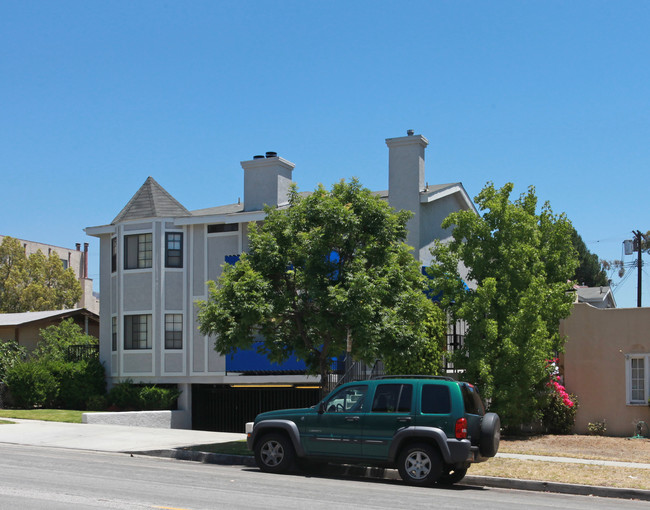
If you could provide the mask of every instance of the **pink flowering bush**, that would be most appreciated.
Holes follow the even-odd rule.
[[[561,383],[559,372],[557,367],[558,359],[547,360],[547,366],[549,373],[549,381],[546,385],[549,391],[547,406],[543,410],[542,422],[549,433],[556,434],[568,434],[572,431],[578,406],[576,395],[570,395]]]

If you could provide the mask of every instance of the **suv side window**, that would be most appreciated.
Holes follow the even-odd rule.
[[[344,388],[334,394],[325,404],[325,409],[327,413],[346,412],[359,412],[362,408],[364,399],[367,392],[367,385],[358,385]]]
[[[463,396],[465,411],[468,414],[473,414],[481,416],[485,415],[485,409],[482,401],[475,387],[471,385],[467,384],[461,384],[461,391]]]
[[[423,384],[422,387],[421,410],[422,413],[431,414],[447,414],[451,412],[451,403],[450,392],[448,386],[440,384]]]
[[[412,384],[380,384],[377,387],[373,401],[372,412],[386,413],[397,412],[410,412],[411,408],[412,394]]]

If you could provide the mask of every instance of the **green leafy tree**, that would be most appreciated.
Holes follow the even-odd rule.
[[[98,345],[98,338],[85,334],[80,326],[71,318],[62,321],[58,324],[40,330],[40,339],[34,352],[32,357],[42,360],[48,360],[66,361],[68,350],[69,346],[84,345]]]
[[[0,339],[0,382],[4,381],[7,370],[14,366],[16,364],[26,359],[27,354],[25,348],[19,345],[16,341],[12,340],[4,341]]]
[[[466,369],[466,377],[478,384],[491,409],[499,413],[505,426],[512,427],[539,418],[547,399],[547,361],[564,346],[558,332],[559,321],[570,314],[573,297],[569,280],[574,276],[578,257],[571,241],[572,225],[565,215],[554,215],[547,202],[537,214],[537,200],[533,187],[514,201],[509,200],[514,186],[510,183],[498,190],[489,182],[475,199],[481,215],[468,211],[453,212],[443,223],[444,228],[453,227],[452,241],[447,245],[439,244],[431,251],[439,264],[430,267],[436,289],[443,290],[442,304],[459,318],[467,321],[468,329],[463,347],[454,360],[457,366]],[[467,278],[473,290],[465,288],[458,271],[460,262],[468,269]]]
[[[411,357],[431,337],[430,318],[436,316],[435,306],[424,294],[426,283],[418,264],[404,242],[409,211],[396,212],[356,180],[335,184],[329,192],[320,185],[309,197],[298,194],[295,187],[291,188],[288,208],[283,210],[267,208],[265,222],[260,225],[250,224],[249,249],[233,266],[226,266],[217,284],[209,282],[209,301],[199,303],[200,332],[216,336],[215,348],[221,354],[229,354],[234,350],[251,348],[256,339],[262,340],[261,350],[272,362],[283,362],[293,355],[304,361],[310,373],[319,374],[324,383],[333,358],[345,353],[349,346],[352,358],[371,362],[380,357]],[[431,351],[433,365],[440,365],[440,349]]]
[[[24,250],[17,239],[9,237],[5,237],[0,245],[0,312],[6,313],[19,311],[20,293],[21,286],[20,284],[24,279],[25,268],[27,260]]]
[[[435,375],[441,372],[441,362],[445,347],[447,323],[445,313],[437,306],[432,306],[430,315],[424,319],[425,335],[414,341],[409,338],[409,343],[402,345],[395,344],[391,350],[384,353],[383,358],[386,373],[398,375]]]
[[[0,245],[0,312],[5,313],[33,311],[54,310],[64,308],[72,308],[80,298],[82,293],[81,286],[71,268],[65,269],[57,254],[53,252],[47,258],[40,250],[27,258],[18,240],[10,237],[5,237]]]
[[[576,230],[572,229],[571,237],[573,245],[577,252],[579,264],[577,268],[573,279],[580,285],[585,285],[589,287],[606,286],[609,284],[607,274],[603,267],[603,265],[599,260],[597,255],[590,252],[583,240]]]

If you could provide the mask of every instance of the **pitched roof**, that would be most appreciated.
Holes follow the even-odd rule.
[[[58,317],[65,318],[81,315],[86,315],[98,321],[100,316],[83,308],[78,308],[76,309],[61,310],[15,313],[4,313],[0,314],[0,326],[19,326],[25,324]]]
[[[114,224],[127,220],[158,217],[168,217],[191,216],[190,212],[174,198],[150,176],[149,176],[144,183],[127,204],[111,223]]]
[[[579,302],[584,302],[600,308],[616,308],[616,305],[613,294],[609,286],[592,287],[581,287],[576,287]]]

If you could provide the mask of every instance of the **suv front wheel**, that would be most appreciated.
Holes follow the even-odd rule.
[[[443,470],[443,465],[441,457],[437,449],[427,444],[414,444],[406,448],[400,453],[398,461],[398,470],[401,478],[406,482],[412,485],[423,486],[429,486],[434,484],[441,477]]]
[[[262,471],[276,473],[284,473],[290,470],[293,465],[295,456],[293,446],[288,438],[281,434],[272,433],[264,436],[257,442],[254,451],[256,463]]]

